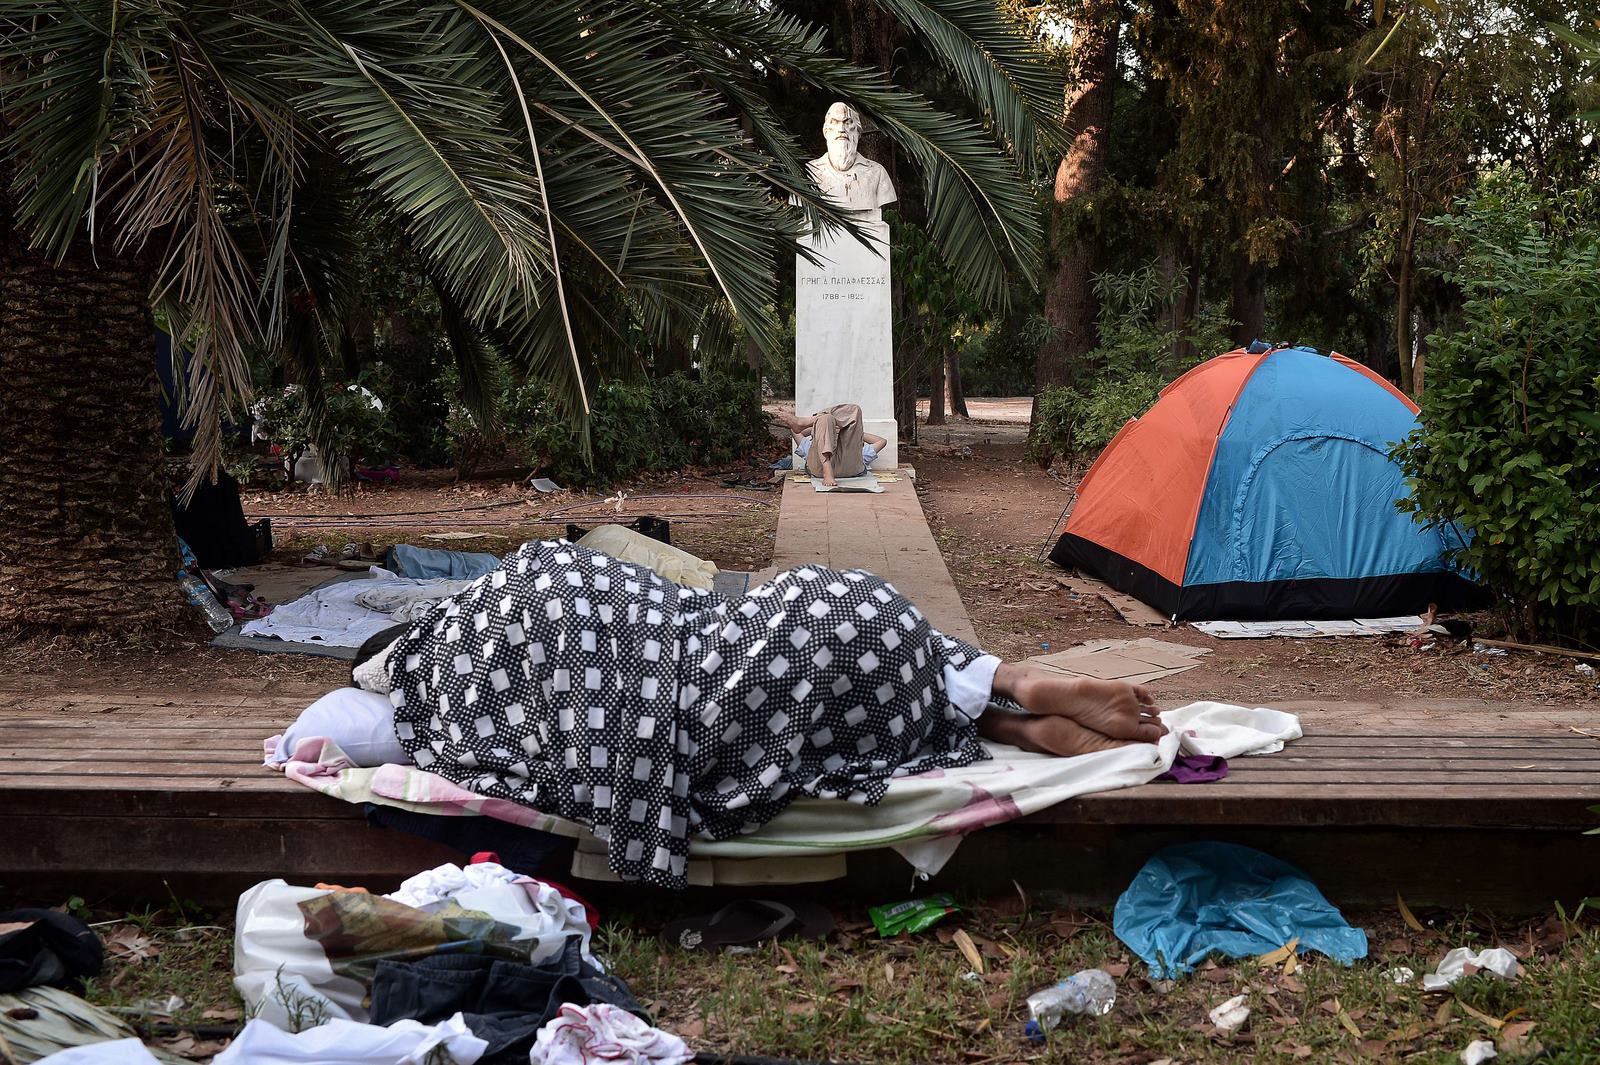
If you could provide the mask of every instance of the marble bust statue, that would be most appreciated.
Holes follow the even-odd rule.
[[[858,145],[862,127],[859,115],[854,108],[842,102],[834,102],[826,113],[823,130],[827,152],[807,165],[814,183],[835,202],[844,207],[869,212],[868,219],[878,219],[881,207],[898,199],[890,178],[883,166],[858,154]]]

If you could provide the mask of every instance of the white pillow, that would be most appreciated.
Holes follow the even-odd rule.
[[[386,764],[408,765],[411,761],[398,741],[394,726],[394,708],[387,695],[347,687],[334,690],[307,707],[282,737],[275,752],[268,758],[268,764],[280,764],[287,761],[300,741],[315,737],[331,739],[359,767],[374,767]]]

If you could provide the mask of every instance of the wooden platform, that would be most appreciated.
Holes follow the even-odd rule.
[[[1276,756],[1235,760],[1228,780],[1204,785],[1157,784],[1078,798],[1023,822],[973,835],[934,887],[1004,888],[1013,879],[1101,904],[1115,897],[1150,851],[1166,842],[1219,837],[1258,846],[1304,866],[1330,896],[1346,905],[1390,901],[1397,890],[1414,903],[1536,909],[1586,894],[1600,881],[1600,845],[1580,833],[1600,823],[1600,764],[1599,715],[1474,701],[1420,709],[1279,704],[1301,715],[1307,736]],[[169,889],[203,901],[224,901],[253,881],[280,876],[293,882],[338,881],[387,885],[420,868],[461,857],[447,848],[367,825],[359,808],[314,793],[261,766],[261,740],[292,719],[301,699],[260,698],[198,709],[161,697],[110,694],[52,713],[59,699],[5,697],[0,704],[0,880],[11,893],[46,884],[165,898]],[[852,856],[850,888],[868,897],[905,887],[905,865],[895,856]]]

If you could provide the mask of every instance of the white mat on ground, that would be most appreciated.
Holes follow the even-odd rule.
[[[1066,759],[1033,754],[1002,745],[989,745],[991,760],[960,769],[936,771],[893,780],[883,801],[874,808],[841,800],[801,799],[755,833],[722,842],[694,840],[691,851],[691,871],[699,860],[793,857],[892,847],[926,877],[940,871],[968,832],[1031,814],[1080,795],[1146,784],[1167,770],[1180,752],[1227,757],[1273,753],[1303,734],[1297,716],[1279,711],[1200,701],[1161,715],[1171,731],[1157,744],[1138,744]],[[333,741],[313,738],[302,740],[283,767],[287,776],[322,793],[354,803],[371,802],[440,816],[481,815],[578,839],[590,836],[584,827],[506,800],[486,798],[413,766],[389,765],[368,769],[356,768]]]
[[[1219,639],[1254,639],[1275,637],[1308,638],[1343,636],[1373,636],[1394,633],[1415,633],[1426,627],[1421,616],[1401,616],[1387,618],[1344,620],[1303,620],[1222,621],[1192,622],[1193,628]]]
[[[442,578],[418,579],[399,577],[380,567],[372,567],[371,577],[325,584],[288,603],[276,607],[269,616],[248,622],[240,631],[245,636],[278,638],[286,641],[355,648],[376,633],[397,623],[396,611],[409,615],[420,603],[435,601],[470,585],[471,581],[454,581]]]
[[[836,485],[825,485],[821,477],[812,477],[811,482],[816,492],[858,492],[881,493],[885,490],[879,480],[870,471],[857,476],[836,478]]]

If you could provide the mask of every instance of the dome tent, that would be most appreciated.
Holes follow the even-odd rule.
[[[1373,371],[1337,353],[1258,344],[1207,360],[1168,385],[1147,413],[1126,423],[1086,474],[1066,528],[1049,557],[1057,564],[1090,574],[1180,620],[1341,619],[1420,613],[1432,602],[1447,610],[1481,604],[1482,596],[1445,558],[1460,541],[1453,529],[1423,527],[1394,506],[1407,492],[1403,473],[1388,452],[1417,425],[1415,404]]]

